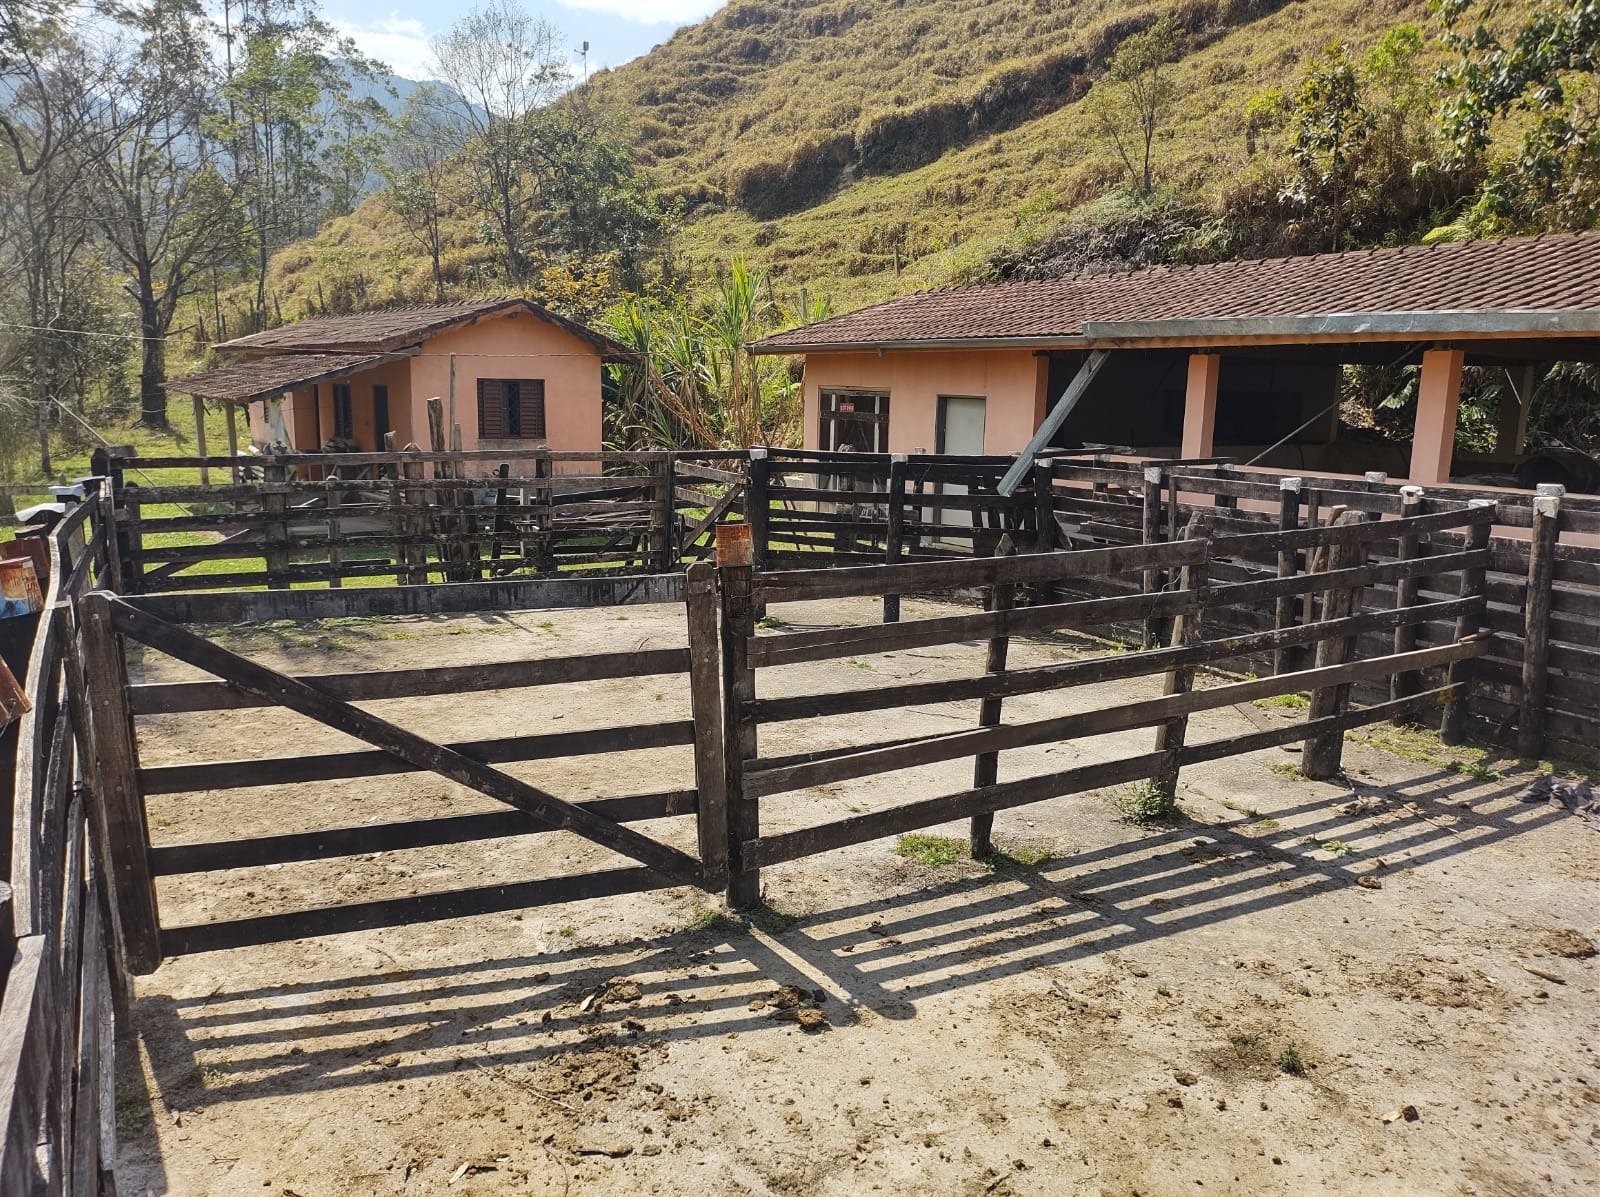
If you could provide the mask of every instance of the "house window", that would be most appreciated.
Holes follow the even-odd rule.
[[[860,452],[888,452],[889,393],[885,392],[851,391],[822,391],[820,395],[820,430],[819,447],[826,451],[848,449]]]
[[[349,384],[334,383],[332,389],[334,438],[350,440],[354,438],[352,392]]]
[[[478,435],[480,440],[521,439],[544,439],[546,435],[544,380],[480,379],[478,383]]]

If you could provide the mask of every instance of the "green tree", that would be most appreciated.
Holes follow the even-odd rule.
[[[1600,4],[1597,0],[1541,0],[1506,37],[1497,26],[1498,6],[1491,0],[1433,0],[1444,29],[1443,40],[1457,57],[1439,73],[1448,96],[1441,113],[1441,129],[1459,162],[1487,161],[1487,174],[1478,207],[1482,225],[1513,228],[1586,227],[1600,221]],[[1496,141],[1503,129],[1516,139],[1514,147],[1499,148]]]
[[[449,192],[452,162],[462,145],[466,134],[438,87],[427,83],[410,96],[395,126],[394,135],[381,169],[386,183],[384,200],[401,221],[412,240],[429,258],[436,299],[443,300],[445,291],[442,263],[445,221],[452,208]]]
[[[1178,57],[1183,43],[1183,30],[1174,17],[1167,15],[1147,29],[1126,37],[1109,59],[1104,73],[1090,93],[1090,111],[1141,193],[1148,194],[1153,188],[1153,145],[1158,132],[1171,116],[1180,94],[1168,66]]]
[[[92,211],[109,258],[126,272],[125,289],[137,309],[141,337],[140,422],[161,429],[167,426],[166,343],[180,301],[192,294],[203,272],[236,252],[239,234],[235,189],[219,168],[220,151],[204,130],[217,98],[216,77],[205,41],[207,31],[199,4],[170,1],[126,12],[126,35],[107,44],[103,52],[109,91],[80,91],[87,175],[94,181]]]
[[[1293,132],[1288,154],[1298,170],[1304,195],[1318,189],[1328,194],[1331,207],[1330,247],[1336,251],[1342,247],[1347,196],[1350,189],[1352,155],[1369,134],[1373,120],[1363,104],[1361,78],[1345,44],[1335,43],[1327,47],[1311,65],[1291,101],[1291,125]]]
[[[541,138],[543,110],[564,90],[572,75],[562,36],[550,23],[531,15],[514,0],[491,0],[471,11],[432,45],[437,77],[449,81],[451,111],[471,136],[462,159],[471,205],[484,221],[486,232],[498,242],[507,279],[517,284],[526,280],[530,265],[529,222],[541,202],[539,164],[549,159]]]

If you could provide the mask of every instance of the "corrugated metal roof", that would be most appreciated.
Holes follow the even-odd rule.
[[[1549,326],[1532,316],[1550,312],[1600,312],[1600,232],[1592,231],[1286,258],[1254,260],[942,290],[906,296],[765,339],[754,347],[758,352],[777,353],[818,349],[979,341],[1070,341],[1084,338],[1086,323],[1109,336],[1100,321],[1199,321],[1405,313],[1528,312],[1530,336]],[[1424,320],[1415,335],[1427,336]]]

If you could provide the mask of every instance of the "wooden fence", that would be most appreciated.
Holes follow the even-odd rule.
[[[500,452],[404,452],[282,455],[270,457],[147,457],[106,459],[117,507],[119,589],[128,595],[215,589],[387,583],[422,585],[525,575],[647,573],[668,571],[708,551],[710,526],[742,507],[744,453],[571,453],[531,450],[522,456]],[[204,470],[218,483],[151,484],[140,480],[159,470]],[[738,474],[716,467],[732,458],[741,467]]]
[[[1447,514],[1475,503],[1493,503],[1498,511],[1488,537],[1485,625],[1498,633],[1487,656],[1473,665],[1475,697],[1465,734],[1511,747],[1527,758],[1553,754],[1592,766],[1600,763],[1600,497],[1451,486],[1426,489],[1395,484],[1378,474],[1363,479],[1290,475],[1279,471],[1119,459],[1091,461],[1057,459],[1052,465],[1052,505],[1062,542],[1081,546],[1150,543],[1171,540],[1178,522],[1199,511],[1211,512],[1219,531],[1240,533],[1320,527],[1343,508],[1389,524],[1401,516]],[[1240,581],[1293,575],[1307,569],[1310,555],[1302,548],[1291,553],[1243,555],[1218,567],[1219,580]],[[1241,608],[1227,616],[1240,631],[1290,624],[1305,617],[1304,606],[1280,599],[1270,608]],[[1465,547],[1461,531],[1443,528],[1380,545],[1384,562],[1398,562],[1429,547]],[[1416,602],[1418,583],[1384,576],[1363,591],[1359,605],[1374,610]],[[1441,643],[1454,632],[1447,620],[1422,624],[1404,640],[1418,644]],[[1073,585],[1081,595],[1118,593],[1119,584],[1113,579],[1092,579]],[[1304,658],[1291,653],[1251,663],[1257,670],[1293,668]],[[1382,652],[1386,639],[1370,633],[1358,644],[1361,653]],[[1441,597],[1456,583],[1447,578],[1431,582],[1424,592]]]
[[[1380,721],[1411,718],[1438,706],[1446,735],[1459,737],[1470,708],[1466,666],[1487,654],[1492,636],[1480,632],[1489,527],[1497,512],[1489,505],[1376,523],[1354,513],[1320,528],[1245,533],[1217,527],[1210,512],[1193,517],[1182,537],[1167,543],[950,561],[769,572],[734,565],[721,570],[732,900],[745,904],[757,899],[761,867],[966,816],[974,819],[973,851],[984,854],[992,812],[1088,789],[1144,781],[1171,797],[1183,765],[1304,740],[1303,772],[1325,778],[1337,773],[1345,730]],[[762,831],[762,802],[792,791],[968,757],[975,761],[971,789],[772,835]],[[756,681],[764,668],[986,639],[985,672],[961,679],[762,697]],[[761,752],[761,728],[781,722],[873,713],[974,698],[981,701],[976,725],[970,730],[782,756]],[[765,605],[965,588],[986,593],[985,612],[850,627],[758,634],[754,612]],[[1169,627],[1158,647],[1018,670],[1006,669],[1009,637],[1067,629],[1092,632],[1130,621]],[[997,782],[998,753],[1005,750],[1144,728],[1154,731],[1149,750],[1055,773]],[[1006,697],[1138,678],[1161,678],[1161,694],[1142,701],[1091,702],[1074,713],[1027,723],[1001,723]],[[1307,718],[1292,725],[1195,744],[1185,736],[1190,714],[1301,692],[1310,696]],[[1307,653],[1307,664],[1272,676],[1194,690],[1195,666],[1238,667],[1243,660],[1292,651]],[[1361,611],[1356,594],[1384,580],[1446,586],[1454,597],[1418,596],[1390,610]],[[1233,617],[1280,601],[1308,601],[1312,618],[1245,635],[1226,630]],[[1228,570],[1236,560],[1310,551],[1312,570],[1257,580],[1232,580]],[[1431,537],[1455,528],[1466,544],[1387,561],[1380,550],[1391,540]],[[1441,643],[1416,648],[1409,633],[1434,621],[1448,621],[1454,633]],[[1058,599],[1077,584],[1110,582],[1117,593],[1103,597]],[[1360,683],[1381,683],[1384,699],[1354,707],[1350,689]],[[1371,656],[1354,652],[1361,636],[1388,635],[1391,646]],[[1023,589],[1035,595],[1034,605],[1016,605]]]
[[[114,939],[115,914],[108,885],[110,835],[91,751],[91,726],[100,715],[88,697],[77,647],[76,597],[107,580],[107,526],[98,503],[80,503],[50,536],[48,596],[30,657],[26,688],[32,709],[21,720],[13,800],[10,867],[0,967],[0,1190],[8,1195],[115,1193],[114,1025],[126,1008],[126,990]]]

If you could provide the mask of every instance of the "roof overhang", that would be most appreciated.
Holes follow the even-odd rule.
[[[1600,310],[1562,310],[1481,309],[1415,312],[1404,311],[1340,313],[1306,316],[1235,317],[1155,320],[1090,320],[1083,323],[1083,341],[1105,347],[1136,347],[1143,344],[1202,343],[1209,341],[1277,343],[1379,340],[1470,340],[1600,336]]]
[[[167,389],[200,397],[244,404],[323,382],[332,381],[413,356],[415,351],[355,354],[323,353],[288,353],[251,358],[166,382]]]
[[[1325,344],[1357,341],[1504,340],[1600,337],[1600,310],[1483,309],[1479,310],[1366,312],[1338,313],[1304,316],[1230,317],[1149,320],[1087,320],[1080,333],[1018,337],[907,338],[853,341],[778,341],[772,337],[749,347],[757,355],[789,355],[815,353],[880,353],[888,351],[987,350],[1083,350],[1097,348],[1145,348],[1239,344]]]

